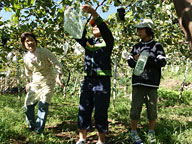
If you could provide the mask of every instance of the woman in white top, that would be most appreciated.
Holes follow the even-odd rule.
[[[21,35],[21,40],[23,47],[27,49],[27,51],[24,56],[24,60],[25,72],[27,79],[26,91],[27,93],[25,100],[25,104],[24,104],[26,111],[26,119],[29,126],[29,130],[33,131],[34,130],[38,133],[39,133],[43,132],[45,125],[46,120],[48,111],[48,106],[49,104],[54,91],[55,82],[55,78],[56,79],[56,83],[60,85],[63,89],[63,84],[62,84],[60,79],[62,72],[62,68],[61,64],[57,61],[56,57],[47,49],[43,48],[37,48],[37,40],[34,34],[33,34],[29,32],[26,32]],[[35,114],[34,110],[35,106],[39,101],[38,114],[36,122],[35,121]],[[57,75],[56,77],[52,68],[53,66],[55,67]]]

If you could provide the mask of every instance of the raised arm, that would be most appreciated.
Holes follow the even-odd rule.
[[[105,42],[107,46],[111,46],[112,47],[114,43],[114,39],[111,32],[108,27],[107,25],[103,20],[98,14],[95,9],[94,10],[91,6],[87,5],[83,5],[85,6],[82,6],[82,9],[83,11],[91,14],[95,22],[95,23],[98,27],[100,31],[101,35]]]

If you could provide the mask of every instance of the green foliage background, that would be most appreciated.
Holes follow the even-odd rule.
[[[31,31],[35,33],[38,37],[38,42],[39,46],[48,48],[55,53],[58,59],[62,62],[64,74],[63,81],[66,84],[69,77],[70,80],[64,95],[62,90],[58,87],[55,88],[55,93],[50,110],[50,116],[47,125],[46,134],[38,136],[37,135],[28,133],[23,125],[24,121],[24,111],[21,107],[23,106],[24,96],[21,96],[21,104],[17,98],[9,95],[2,95],[0,98],[0,142],[5,143],[72,143],[77,139],[76,122],[78,107],[78,100],[80,84],[83,77],[83,54],[77,56],[74,52],[75,48],[75,43],[64,30],[64,11],[67,6],[78,7],[82,4],[89,4],[93,6],[93,3],[99,4],[99,0],[45,0],[0,0],[0,6],[5,10],[14,12],[10,21],[3,21],[0,17],[0,39],[8,40],[6,45],[0,44],[0,71],[1,77],[5,77],[9,70],[11,72],[8,83],[16,77],[19,69],[20,82],[21,86],[25,86],[25,80],[22,57],[25,52],[20,43],[20,36],[22,32]],[[159,119],[157,122],[157,128],[158,142],[164,144],[168,143],[172,144],[177,143],[190,143],[192,134],[191,113],[191,99],[192,95],[190,91],[185,91],[181,100],[178,101],[180,85],[183,79],[183,74],[185,71],[186,60],[189,56],[189,47],[182,31],[179,25],[173,3],[171,1],[153,0],[120,0],[121,4],[116,0],[106,0],[101,7],[104,12],[110,10],[110,5],[114,5],[117,8],[122,7],[126,9],[125,21],[120,20],[116,11],[108,17],[107,21],[115,39],[115,44],[112,56],[112,64],[114,67],[115,58],[117,55],[117,96],[114,104],[115,110],[111,106],[109,112],[111,134],[109,133],[109,143],[122,143],[126,144],[130,142],[128,126],[129,122],[128,118],[130,106],[129,98],[124,96],[131,94],[131,77],[132,71],[128,66],[125,59],[122,58],[122,50],[130,51],[135,43],[139,41],[134,25],[142,18],[152,18],[155,24],[155,40],[160,42],[163,46],[167,56],[167,70],[163,71],[162,81],[173,79],[180,82],[176,87],[170,88],[162,87],[159,91]],[[144,139],[147,128],[147,123],[146,114],[143,112],[141,119],[140,132]],[[14,62],[6,58],[10,51],[17,56],[18,61]],[[179,75],[170,72],[171,67],[180,66]],[[63,46],[66,41],[69,45],[69,50],[64,54]],[[91,131],[89,137],[91,140],[95,139],[95,132]],[[192,77],[188,74],[186,81],[191,83]],[[1,81],[1,86],[4,84]],[[67,96],[67,99],[62,98]]]
[[[83,55],[78,56],[74,54],[75,43],[64,30],[64,11],[66,7],[71,6],[74,8],[80,7],[80,4],[88,4],[93,6],[94,2],[97,6],[102,1],[94,0],[78,0],[74,1],[70,0],[48,0],[44,1],[38,0],[1,0],[0,4],[4,10],[14,12],[10,21],[2,21],[0,18],[0,37],[3,39],[8,39],[7,43],[4,47],[0,45],[0,71],[6,72],[7,64],[6,66],[7,61],[6,57],[9,52],[12,52],[17,55],[20,63],[22,66],[22,58],[24,51],[20,42],[20,36],[23,31],[33,31],[38,37],[39,46],[48,48],[57,55],[58,59],[62,62],[64,66],[63,70],[67,77],[69,72],[71,75],[83,72]],[[188,45],[181,29],[178,23],[176,14],[173,3],[169,1],[163,2],[160,0],[131,0],[133,1],[120,0],[121,4],[116,0],[105,0],[104,4],[101,7],[104,12],[108,11],[111,4],[118,8],[122,7],[126,9],[125,21],[121,21],[116,11],[107,18],[109,26],[115,38],[115,44],[113,52],[112,61],[113,61],[116,54],[118,58],[118,70],[123,71],[122,66],[126,62],[120,57],[123,50],[131,51],[133,45],[139,41],[134,25],[136,23],[142,18],[152,18],[155,24],[155,40],[159,41],[163,46],[166,52],[169,65],[181,65],[185,64],[186,59],[188,56]],[[66,55],[64,53],[63,46],[66,41],[70,47]]]

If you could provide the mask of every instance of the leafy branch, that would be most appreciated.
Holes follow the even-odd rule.
[[[98,6],[97,4],[97,8],[96,6],[95,11],[101,6],[105,3],[104,2],[108,1],[107,0],[103,0]],[[85,25],[86,26],[90,20],[92,16],[90,16],[87,21]]]

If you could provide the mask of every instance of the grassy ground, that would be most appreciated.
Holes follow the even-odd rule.
[[[74,144],[78,139],[77,123],[78,105],[79,100],[78,95],[78,90],[71,91],[68,88],[67,94],[67,98],[63,100],[63,95],[59,91],[54,95],[49,108],[49,112],[45,130],[43,134],[38,135],[33,132],[29,132],[27,129],[27,125],[25,121],[25,117],[23,105],[25,95],[22,96],[21,100],[18,100],[16,95],[0,95],[0,143],[5,144]],[[185,67],[184,67],[178,71],[180,72],[171,72],[169,69],[162,72],[162,79],[159,91],[158,92],[159,96],[158,105],[158,117],[155,130],[158,144],[192,144],[192,89],[188,89],[191,91],[184,91],[181,99],[179,99],[179,91],[184,77]],[[118,82],[122,88],[127,82],[127,98],[124,89],[117,89],[117,97],[114,106],[112,100],[109,110],[109,131],[107,134],[106,144],[130,144],[130,121],[129,117],[130,105],[130,100],[129,96],[131,91],[131,78],[126,79],[122,76],[119,76]],[[148,130],[148,124],[146,116],[146,107],[144,106],[139,123],[138,130],[139,134],[146,144],[146,133]],[[93,144],[97,142],[96,130],[93,126],[93,129],[89,130],[87,139],[89,144]],[[192,68],[190,68],[186,78],[186,83],[192,83]],[[74,95],[73,97],[69,97],[69,95]]]
[[[9,95],[1,95],[0,98],[0,143],[5,144],[24,144],[28,143],[37,144],[71,144],[75,143],[78,138],[77,124],[78,104],[79,99],[77,96],[72,97],[68,97],[64,100],[61,94],[55,94],[53,97],[46,125],[45,132],[42,134],[38,135],[32,132],[28,132],[27,127],[25,120],[24,110],[23,105],[24,97],[23,95],[21,101],[17,100],[17,96]],[[192,100],[192,92],[184,92],[182,99],[178,100],[179,93],[165,89],[160,89],[159,92],[158,117],[156,129],[157,140],[159,144],[190,144],[192,140],[192,108],[191,104]],[[129,97],[117,97],[113,110],[112,101],[109,110],[109,131],[107,137],[106,144],[130,144],[130,139],[129,135],[130,133],[130,121],[129,117],[130,105],[130,101]],[[144,105],[139,124],[138,130],[139,134],[146,143],[145,138],[148,128],[146,116],[146,109]],[[97,138],[96,135],[96,129],[93,127],[88,134],[88,143],[92,144],[96,143]]]

